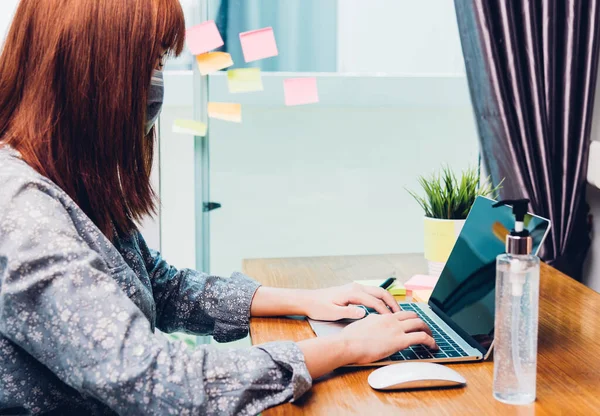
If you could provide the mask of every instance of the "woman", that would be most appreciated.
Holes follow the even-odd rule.
[[[413,314],[402,312],[387,291],[355,285],[316,291],[288,290],[262,287],[240,273],[224,279],[169,266],[156,252],[149,250],[134,223],[154,211],[154,196],[149,180],[154,141],[153,125],[162,101],[161,68],[165,52],[181,53],[184,40],[184,19],[178,0],[21,0],[0,61],[0,414],[54,412],[58,414],[256,414],[267,408],[301,396],[311,386],[312,380],[344,364],[373,362],[417,342],[436,347],[425,324]],[[219,341],[229,341],[247,335],[249,316],[305,315],[318,319],[362,318],[363,312],[352,304],[362,304],[376,308],[381,314],[350,324],[340,335],[297,342],[280,342],[229,351],[204,345],[191,352],[181,343],[168,343],[154,329],[213,335]]]

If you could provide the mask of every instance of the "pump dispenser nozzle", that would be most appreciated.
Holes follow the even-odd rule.
[[[528,210],[529,203],[529,199],[518,199],[516,200],[506,200],[500,201],[493,205],[494,208],[500,207],[505,205],[512,206],[515,223],[514,227],[511,231],[510,235],[507,236],[506,245],[506,252],[510,254],[521,255],[526,255],[531,253],[532,249],[532,239],[528,230],[524,229],[524,220]]]

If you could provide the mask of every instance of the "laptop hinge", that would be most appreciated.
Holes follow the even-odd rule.
[[[485,358],[489,350],[484,348],[471,336],[459,326],[437,306],[433,302],[429,301],[428,305],[436,315],[442,319],[446,324],[460,336],[472,347],[476,349],[482,353],[482,357]]]

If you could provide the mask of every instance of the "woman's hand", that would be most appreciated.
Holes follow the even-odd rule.
[[[343,286],[313,290],[291,289],[281,289],[265,287],[260,287],[255,294],[251,307],[251,316],[271,316],[294,315],[304,315],[316,320],[333,321],[344,319],[359,319],[365,317],[365,310],[354,305],[363,305],[374,309],[380,314],[390,314],[401,310],[394,298],[387,290],[377,287],[364,286],[356,283],[351,283]]]
[[[342,319],[359,319],[364,317],[365,313],[364,309],[353,305],[363,305],[374,309],[381,315],[390,314],[400,311],[399,307],[393,296],[387,290],[377,287],[364,286],[356,283],[351,283],[346,285],[324,289],[311,290],[304,293],[304,314],[310,318],[317,320],[330,321],[334,321]]]
[[[389,356],[412,345],[422,344],[432,349],[437,349],[437,345],[432,337],[431,331],[425,322],[418,318],[417,314],[413,312],[398,312],[393,314],[379,315],[370,315],[365,319],[352,323],[343,329],[340,336],[345,343],[352,364],[367,364]]]
[[[317,378],[341,366],[352,364],[364,364],[371,363],[389,356],[412,345],[423,344],[432,349],[437,349],[437,345],[432,337],[429,327],[412,312],[399,312],[379,315],[373,314],[364,319],[352,323],[346,327],[338,334],[326,337],[320,337],[304,340],[297,343],[304,355],[307,367],[312,377]]]

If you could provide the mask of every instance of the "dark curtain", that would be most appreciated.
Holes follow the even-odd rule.
[[[543,259],[581,282],[583,265],[590,243],[589,209],[585,197],[585,180],[587,168],[595,87],[598,67],[599,25],[599,0],[454,0],[471,95],[479,131],[483,163],[495,184],[505,179],[501,193],[502,198],[530,198],[532,211],[551,220],[552,228],[541,255]]]

